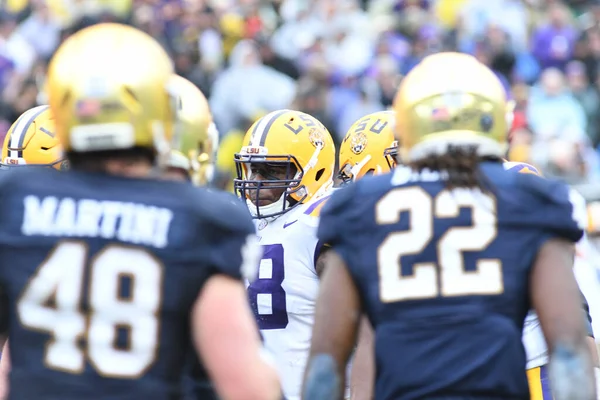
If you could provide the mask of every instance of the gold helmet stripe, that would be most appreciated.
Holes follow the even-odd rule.
[[[252,132],[250,142],[250,146],[256,147],[260,146],[264,146],[266,141],[267,135],[271,127],[278,117],[291,110],[279,110],[272,112],[261,119],[260,123],[256,124]]]
[[[33,122],[40,114],[48,109],[49,105],[42,105],[26,111],[17,121],[14,129],[10,132],[9,147],[9,152],[8,156],[12,158],[23,158],[23,150],[25,138],[28,130],[30,126]]]

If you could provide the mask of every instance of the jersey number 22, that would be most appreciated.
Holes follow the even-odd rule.
[[[410,219],[408,231],[390,233],[378,248],[379,287],[381,301],[386,303],[408,300],[431,298],[441,295],[445,297],[471,295],[497,295],[503,292],[503,278],[501,261],[497,259],[479,259],[476,263],[476,271],[465,271],[462,251],[483,252],[497,236],[495,199],[488,195],[467,190],[442,191],[434,199],[425,191],[419,187],[397,188],[386,194],[376,205],[376,220],[379,225],[395,224],[399,222],[401,212],[407,212]],[[437,264],[430,262],[413,264],[411,275],[402,275],[401,257],[422,253],[434,237],[434,219],[457,218],[461,208],[470,208],[472,212],[472,226],[450,227],[437,241]]]
[[[49,368],[75,374],[83,373],[87,360],[95,370],[104,377],[132,379],[143,375],[154,363],[157,353],[163,265],[147,251],[141,248],[110,245],[103,248],[89,261],[89,276],[86,277],[87,248],[83,242],[65,241],[58,244],[38,269],[25,288],[17,304],[18,316],[22,325],[29,329],[47,333],[52,336],[45,347],[44,363]],[[119,330],[128,332],[128,348],[122,349],[114,345]],[[130,295],[126,298],[120,297],[122,283],[126,278],[130,283]],[[86,303],[90,310],[85,312],[80,308]],[[79,342],[84,338],[85,348]],[[83,301],[82,297],[87,294],[88,298]]]

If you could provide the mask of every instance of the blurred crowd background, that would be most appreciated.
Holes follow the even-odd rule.
[[[43,89],[48,60],[62,40],[78,29],[100,21],[120,21],[139,27],[159,40],[172,55],[178,73],[198,85],[209,99],[216,124],[221,134],[221,148],[218,164],[224,180],[234,170],[232,153],[239,149],[242,135],[252,121],[272,110],[291,107],[311,114],[324,122],[338,143],[352,123],[363,115],[390,107],[398,83],[405,74],[426,55],[443,50],[455,50],[472,54],[495,71],[516,103],[512,132],[511,160],[531,162],[547,174],[574,184],[600,181],[600,0],[232,0],[0,0],[2,11],[0,15],[0,135],[4,135],[9,126],[22,112],[45,101]]]

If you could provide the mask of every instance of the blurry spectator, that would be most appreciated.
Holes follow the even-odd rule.
[[[527,49],[527,37],[528,17],[524,2],[520,0],[485,0],[483,1],[467,1],[464,6],[461,12],[461,16],[463,27],[470,36],[475,38],[484,36],[490,24],[495,25],[508,34],[512,45],[518,52]],[[451,2],[454,0],[444,0]]]
[[[371,70],[371,76],[376,79],[380,90],[380,101],[383,107],[387,108],[391,106],[401,77],[398,66],[393,57],[389,55],[380,55],[375,61]]]
[[[0,55],[5,57],[11,61],[19,74],[27,74],[31,69],[35,61],[36,55],[35,50],[17,30],[17,21],[15,15],[0,12]]]
[[[329,91],[328,102],[328,111],[330,120],[333,122],[334,128],[330,133],[334,136],[334,140],[339,135],[343,136],[346,133],[337,131],[340,126],[339,122],[349,105],[361,101],[361,97],[359,93],[359,82],[357,78],[353,76],[336,76],[334,75],[330,77],[332,85]]]
[[[221,66],[224,60],[223,41],[220,33],[218,29],[218,20],[215,14],[208,8],[197,13],[197,18],[196,23],[198,31],[198,50],[200,55],[199,66],[204,70],[210,74],[215,73]]]
[[[47,101],[42,89],[48,60],[60,41],[83,27],[103,21],[126,21],[155,37],[173,57],[176,72],[194,82],[208,97],[228,155],[221,157],[232,157],[244,131],[258,116],[275,109],[292,107],[312,114],[323,122],[337,141],[354,120],[365,114],[391,106],[399,80],[427,55],[444,50],[468,52],[493,69],[507,90],[508,97],[515,101],[510,158],[538,162],[538,167],[548,166],[548,174],[571,180],[592,179],[600,169],[589,143],[600,146],[600,1],[594,0],[133,0],[0,0],[0,83],[3,89],[0,104],[0,138],[16,116],[25,109]],[[228,164],[224,176],[232,177],[233,167]]]
[[[562,138],[576,143],[585,141],[587,124],[584,110],[565,85],[563,72],[555,68],[549,68],[542,73],[540,84],[531,89],[528,103],[527,120],[538,138]]]
[[[369,32],[361,31],[356,31],[351,28],[353,27],[348,21],[338,20],[332,30],[330,40],[325,42],[324,53],[329,63],[335,70],[348,75],[358,75],[365,71],[369,64],[373,53],[373,44],[366,35]]]
[[[272,68],[296,80],[300,77],[299,71],[295,64],[290,60],[277,55],[272,49],[268,38],[264,35],[257,35],[255,39],[264,65]]]
[[[310,114],[323,123],[330,132],[334,132],[332,123],[327,112],[327,93],[322,86],[320,86],[314,81],[305,81],[305,83],[298,86],[298,94],[291,108]]]
[[[369,87],[365,84],[360,88],[359,97],[355,100],[347,104],[342,113],[338,122],[336,132],[336,142],[340,144],[348,130],[352,125],[355,122],[362,117],[368,114],[383,110],[385,108],[378,100],[374,98],[373,94]]]
[[[585,66],[587,75],[590,82],[596,81],[598,60],[600,57],[600,36],[595,28],[594,28],[582,33],[576,42],[575,45],[573,57],[574,59],[582,62]],[[594,52],[591,47],[596,47]]]
[[[309,2],[307,1],[302,5],[298,4],[298,10],[275,31],[272,37],[271,42],[272,47],[275,52],[282,57],[289,59],[297,59],[301,57],[301,53],[312,46],[318,38],[322,36],[322,31],[326,28],[315,18],[310,16],[309,9]],[[283,4],[282,9],[286,5],[294,3],[296,0],[286,0]]]
[[[39,103],[37,102],[38,88],[36,82],[32,80],[26,80],[20,87],[20,89],[12,103],[8,103],[10,104],[5,111],[6,118],[10,121],[15,121],[22,113],[34,107]]]
[[[214,83],[210,104],[217,127],[222,133],[238,128],[242,122],[262,111],[268,112],[288,107],[291,103],[295,95],[295,83],[291,78],[269,67],[263,65],[257,49],[252,41],[242,39],[232,51],[229,62],[229,67],[223,71]]]
[[[45,58],[49,58],[57,47],[60,39],[60,27],[51,17],[50,10],[45,1],[41,0],[36,0],[31,3],[33,9],[31,15],[20,24],[18,31],[23,37],[34,49],[39,57]]]
[[[562,3],[552,3],[548,9],[548,23],[542,26],[536,30],[533,36],[531,49],[534,55],[540,63],[542,68],[555,67],[563,69],[567,63],[572,57],[577,36],[576,30],[570,25],[568,11]]]
[[[600,97],[597,90],[594,86],[590,86],[587,77],[584,64],[579,61],[571,61],[566,68],[567,83],[571,92],[581,105],[586,115],[587,123],[587,134],[593,144],[596,145],[600,142]]]

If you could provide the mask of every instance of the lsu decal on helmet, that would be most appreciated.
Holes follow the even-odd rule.
[[[177,134],[174,138],[171,153],[166,166],[185,170],[196,184],[206,184],[206,164],[213,159],[206,156],[206,149],[213,144],[206,143],[215,139],[209,136],[214,135],[210,130],[217,130],[214,126],[206,97],[192,82],[178,75],[173,75],[170,87],[176,99],[177,118],[176,129]],[[204,167],[203,176],[200,176],[200,169]]]
[[[400,150],[402,159],[407,162],[426,158],[431,155],[445,154],[449,146],[456,147],[476,147],[478,156],[503,157],[506,151],[507,121],[507,107],[505,91],[501,83],[493,72],[470,55],[447,52],[432,55],[427,57],[406,75],[401,84],[394,100],[394,108],[396,112],[396,134],[402,146]]]
[[[341,144],[339,156],[340,179],[346,183],[358,179],[369,173],[378,174],[388,172],[396,166],[397,148],[397,142],[394,137],[395,113],[391,111],[382,111],[367,115],[354,123],[348,131]]]
[[[246,133],[241,150],[234,156],[236,164],[237,177],[234,181],[234,187],[237,194],[248,203],[251,214],[256,218],[274,217],[282,214],[326,191],[332,186],[335,158],[335,148],[330,134],[322,123],[310,115],[297,111],[284,109],[272,112],[256,121]]]
[[[60,170],[68,168],[68,163],[63,156],[62,148],[55,133],[55,125],[52,113],[47,105],[43,105],[28,110],[19,117],[12,125],[9,129],[5,137],[2,149],[2,160],[0,164],[4,167],[10,167],[32,165],[50,167]]]
[[[47,90],[50,107],[55,117],[57,135],[66,152],[86,152],[122,150],[136,148],[147,148],[164,157],[168,156],[175,118],[175,103],[168,86],[173,73],[172,62],[159,43],[142,31],[121,24],[105,23],[86,28],[69,37],[59,48],[49,64]]]

